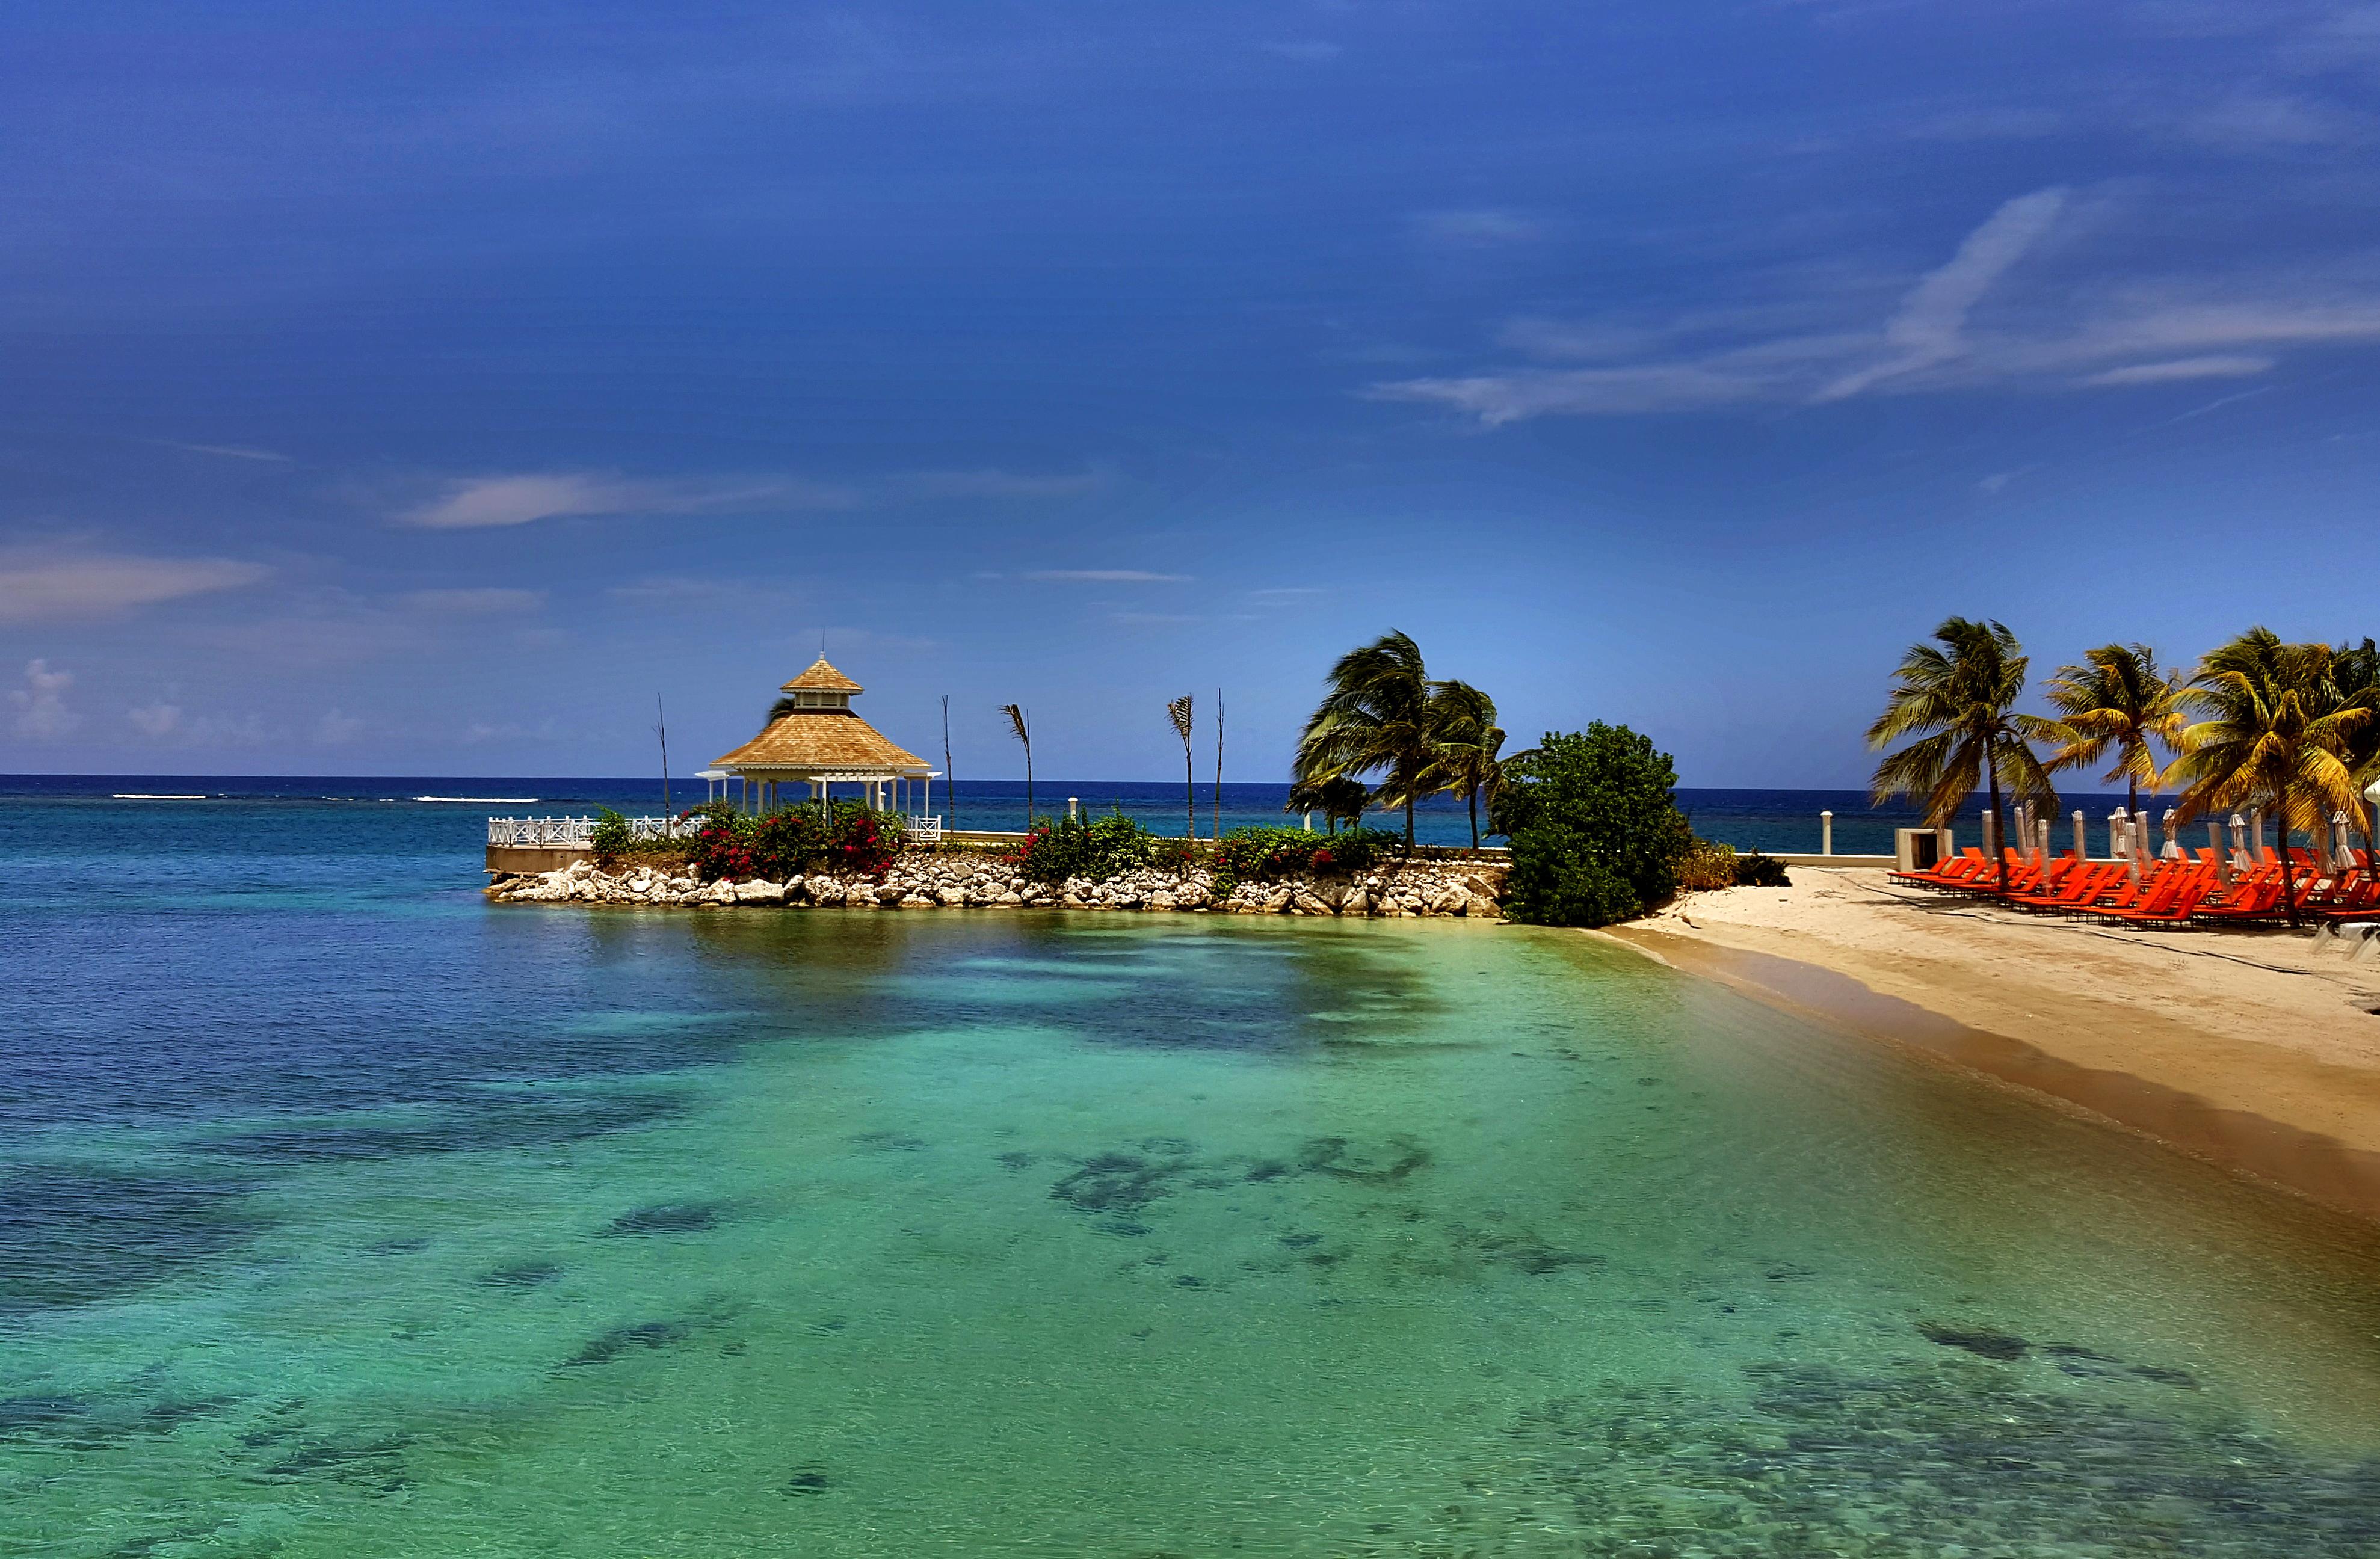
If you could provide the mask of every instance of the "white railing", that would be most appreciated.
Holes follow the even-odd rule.
[[[492,846],[534,846],[587,847],[597,820],[592,816],[561,817],[489,817],[487,841]],[[693,837],[708,820],[703,818],[669,818],[647,816],[625,818],[633,839],[642,840]]]
[[[905,817],[908,839],[914,842],[930,844],[940,843],[942,832],[942,821],[940,816],[913,815]]]

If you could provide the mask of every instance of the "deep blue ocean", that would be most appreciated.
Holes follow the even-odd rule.
[[[466,880],[484,842],[487,816],[577,816],[604,805],[632,815],[659,815],[664,804],[661,780],[571,777],[453,778],[147,776],[0,776],[0,804],[42,803],[105,808],[114,828],[157,828],[166,836],[296,830],[369,840],[408,853],[453,852]],[[1874,806],[1861,791],[1679,789],[1677,799],[1702,837],[1777,853],[1819,851],[1822,810],[1834,813],[1833,847],[1838,853],[1889,853],[1894,828],[1919,825],[1918,814],[1903,804]],[[1062,815],[1071,798],[1095,813],[1118,808],[1160,831],[1179,835],[1185,821],[1184,789],[1168,782],[1038,780],[1031,803],[1039,816]],[[961,780],[954,795],[938,783],[934,804],[948,828],[1007,830],[1024,826],[1027,796],[1021,781]],[[1221,827],[1293,825],[1283,784],[1225,783],[1220,795]],[[1416,836],[1425,844],[1468,844],[1471,824],[1461,800],[1440,797],[1416,810]],[[2106,816],[2120,796],[2075,795],[2062,804],[2086,812],[2095,851],[2105,848]],[[1204,836],[1215,826],[1216,788],[1203,783],[1196,792],[1197,830]],[[704,798],[703,784],[678,778],[670,786],[668,804],[678,809]],[[1962,843],[1975,840],[1973,807],[1958,830]],[[1366,822],[1401,828],[1401,816],[1382,813]],[[199,799],[138,800],[129,795]]]

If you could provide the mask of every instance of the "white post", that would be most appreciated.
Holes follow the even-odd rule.
[[[1832,810],[1825,810],[1820,813],[1822,828],[1821,855],[1833,855],[1831,830],[1833,816]]]
[[[2121,859],[2126,852],[2123,847],[2123,832],[2127,813],[2119,806],[2110,811],[2108,817],[2108,860]]]
[[[1998,820],[1990,807],[1986,805],[1980,809],[1980,832],[1985,858],[1997,866],[1999,857],[1997,824]]]
[[[2087,840],[2085,814],[2077,808],[2071,815],[2074,857],[2078,863],[2085,859],[2087,852]]]
[[[1070,796],[1068,800],[1068,814],[1070,821],[1079,820],[1079,803],[1078,798]]]
[[[2265,824],[2265,815],[2262,807],[2252,808],[2249,816],[2251,833],[2249,854],[2252,864],[2261,864],[2264,852]]]
[[[1304,832],[1311,833],[1311,810],[1304,812],[1303,820]]]
[[[1954,837],[1952,828],[1943,828],[1936,830],[1937,844],[1937,864],[1947,863],[1952,859],[1954,851]]]

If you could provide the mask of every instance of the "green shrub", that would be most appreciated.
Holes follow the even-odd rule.
[[[795,804],[755,818],[728,807],[706,805],[688,814],[706,820],[686,852],[697,873],[706,880],[763,878],[777,880],[820,869],[879,876],[906,845],[905,822],[896,814],[876,812],[856,802],[840,802],[826,817],[815,804]]]
[[[1232,882],[1270,880],[1288,876],[1357,872],[1368,869],[1383,859],[1402,852],[1402,836],[1386,830],[1351,827],[1334,834],[1319,835],[1301,829],[1247,827],[1228,831],[1216,844],[1211,856],[1219,878],[1227,876]]]
[[[1682,891],[1702,891],[1730,888],[1737,885],[1739,859],[1733,846],[1721,842],[1693,839],[1681,855],[1676,867],[1677,887]]]
[[[1135,819],[1117,811],[1096,818],[1036,819],[1025,839],[1010,852],[1010,859],[1023,874],[1039,882],[1059,883],[1075,876],[1103,879],[1160,864],[1177,866],[1186,859],[1184,841],[1168,840],[1147,830]]]
[[[1691,829],[1674,804],[1675,773],[1671,761],[1639,732],[1597,721],[1581,733],[1547,733],[1539,748],[1508,764],[1505,783],[1491,808],[1491,828],[1510,839],[1513,864],[1506,907],[1508,918],[1538,924],[1597,925],[1633,917],[1675,897],[1679,864],[1692,842]]]
[[[1632,886],[1615,874],[1585,843],[1585,836],[1576,830],[1549,826],[1522,830],[1511,838],[1512,865],[1507,878],[1503,908],[1506,918],[1521,923],[1567,926],[1600,926],[1636,916],[1644,907]]]
[[[616,862],[637,844],[628,819],[613,809],[601,808],[589,836],[589,850],[599,863],[608,865]]]
[[[1773,887],[1783,888],[1791,886],[1784,864],[1760,852],[1755,851],[1738,858],[1735,864],[1735,884],[1741,886]]]

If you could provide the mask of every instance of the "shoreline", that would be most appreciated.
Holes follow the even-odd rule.
[[[1845,1032],[1894,1044],[2142,1134],[2173,1149],[2371,1222],[2380,1222],[2380,972],[2313,956],[2305,938],[2266,934],[2134,932],[1902,893],[1879,871],[1803,870],[1792,888],[1695,893],[1656,915],[1600,934],[1645,956]]]

